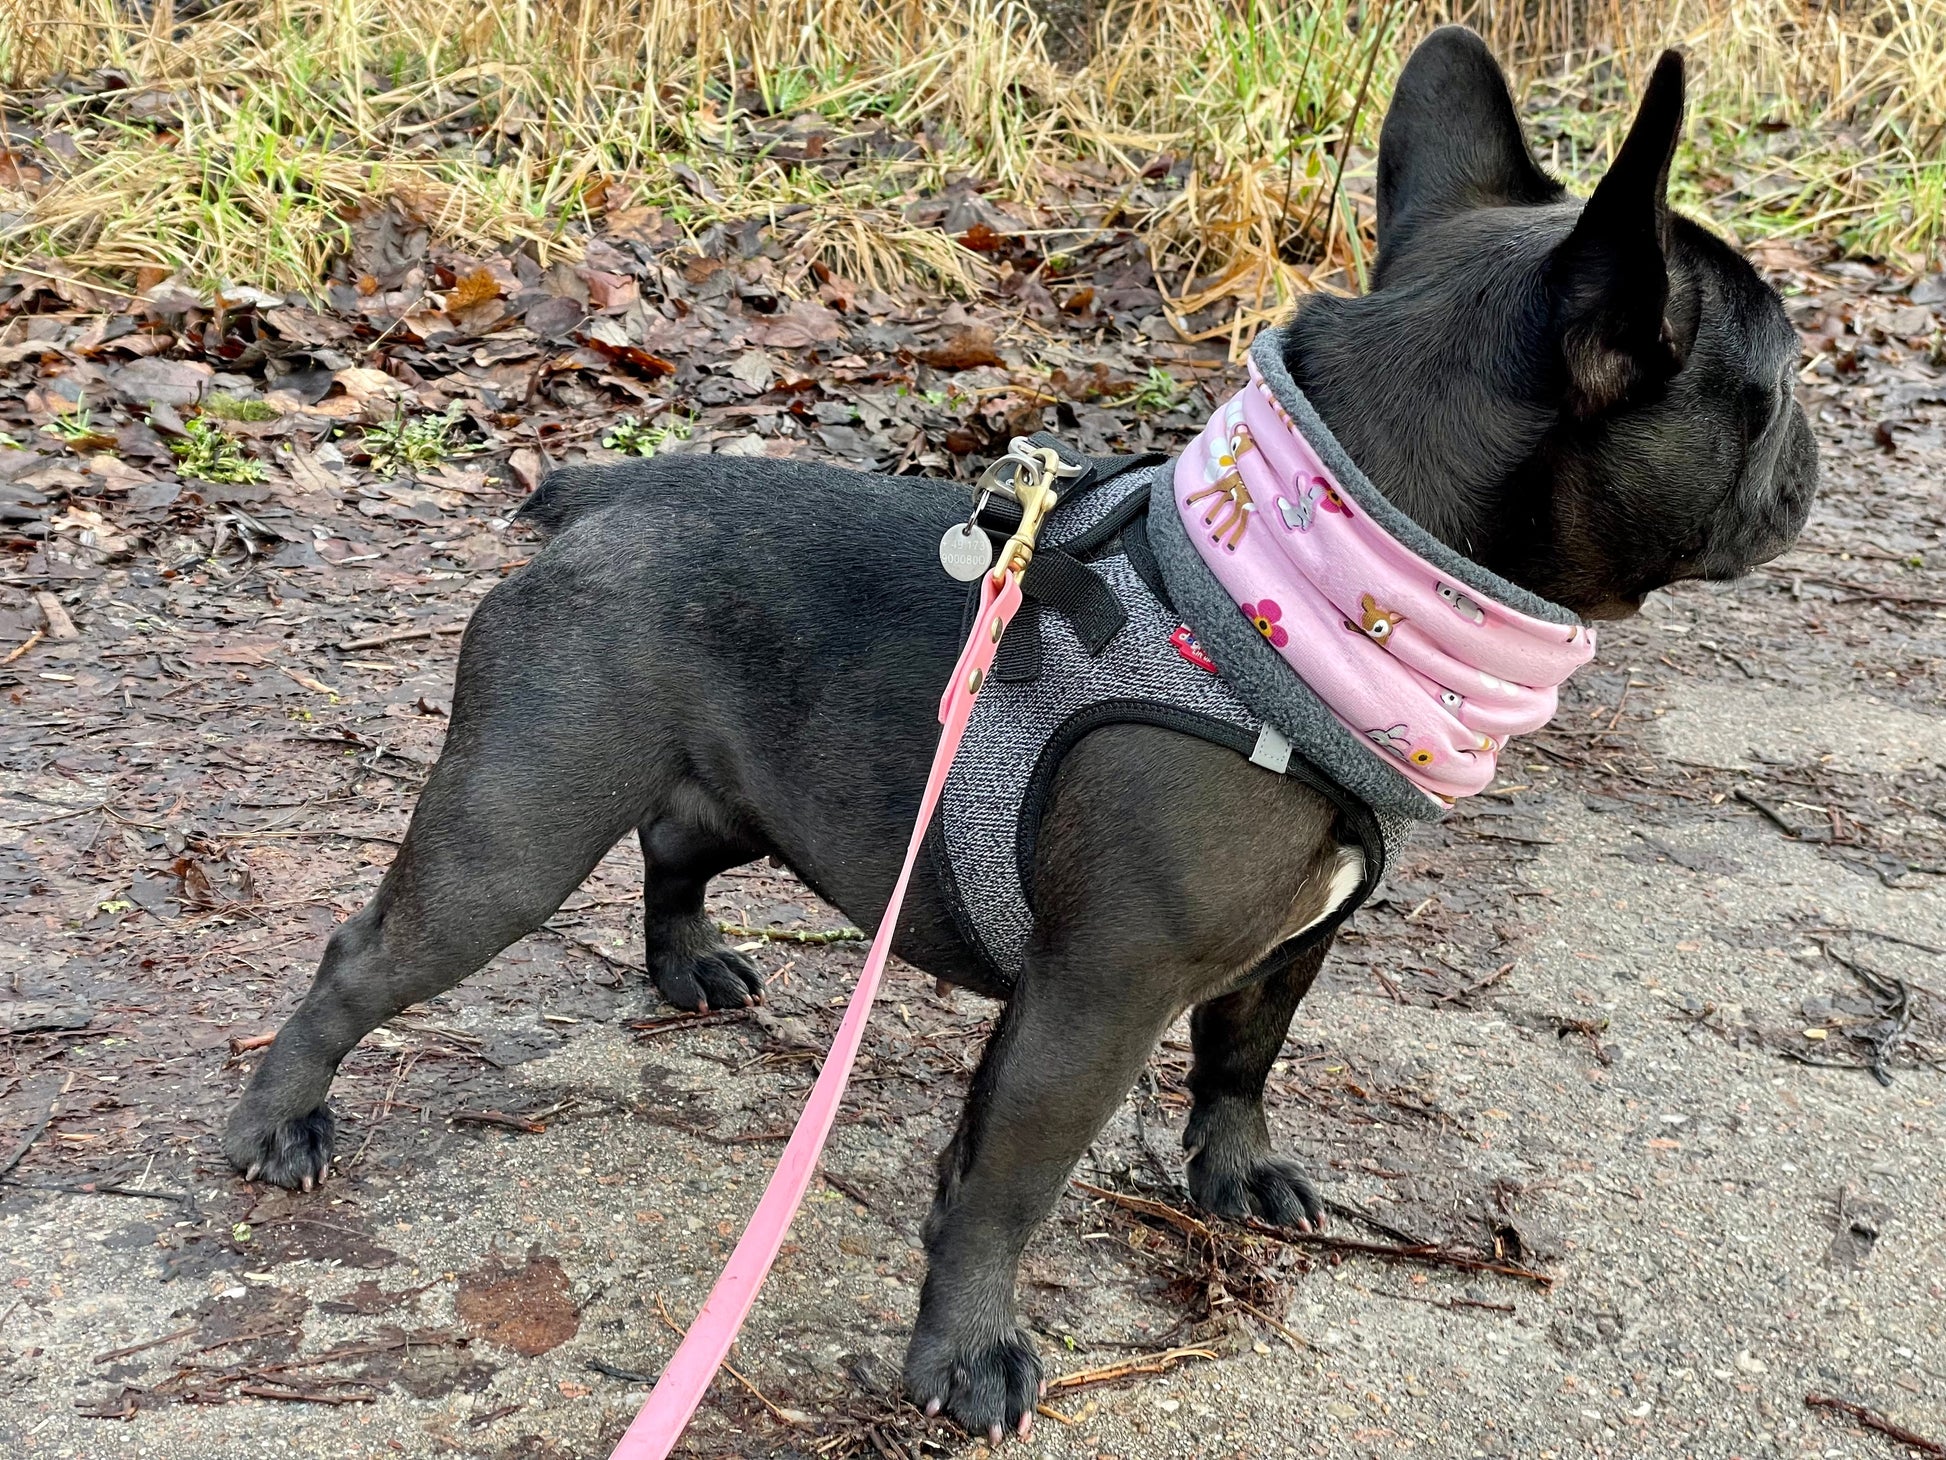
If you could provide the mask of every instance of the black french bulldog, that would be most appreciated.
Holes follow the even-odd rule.
[[[645,857],[647,961],[662,995],[683,1008],[742,1006],[760,994],[757,968],[724,945],[703,904],[713,874],[770,854],[865,928],[883,911],[936,741],[936,700],[959,650],[963,596],[940,578],[933,544],[966,509],[958,487],[797,463],[685,456],[554,475],[525,509],[554,540],[479,606],[462,643],[449,735],[396,859],[371,903],[333,935],[311,990],[270,1048],[227,1129],[225,1152],[248,1175],[308,1189],[327,1172],[334,1129],[326,1098],[337,1065],[364,1035],[409,1005],[449,989],[550,916],[619,838],[635,831]],[[1816,487],[1816,447],[1791,389],[1798,344],[1777,297],[1733,249],[1666,206],[1666,179],[1684,108],[1682,58],[1664,54],[1614,166],[1584,206],[1532,161],[1501,72],[1477,35],[1449,27],[1425,40],[1404,69],[1382,130],[1376,287],[1364,298],[1308,298],[1290,330],[1289,370],[1339,439],[1390,500],[1463,554],[1591,618],[1624,617],[1659,585],[1734,576],[1786,549],[1804,522]],[[1098,730],[1068,753],[1036,843],[1036,933],[1017,987],[992,987],[923,866],[906,902],[897,951],[925,971],[1009,1001],[977,1073],[925,1228],[930,1267],[905,1368],[914,1401],[991,1436],[1030,1425],[1042,1369],[1012,1302],[1021,1251],[1172,1020],[1194,1009],[1188,1182],[1204,1208],[1302,1226],[1320,1221],[1320,1204],[1299,1166],[1272,1151],[1260,1097],[1294,1011],[1320,968],[1323,946],[1266,980],[1239,986],[1271,948],[1332,906],[1339,835],[1326,800],[1224,748],[1161,728],[1127,725]]]

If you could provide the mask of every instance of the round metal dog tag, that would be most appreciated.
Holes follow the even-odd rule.
[[[967,523],[960,523],[949,528],[941,539],[939,553],[942,566],[949,575],[957,580],[970,583],[979,580],[992,566],[993,552],[991,541],[986,532]]]

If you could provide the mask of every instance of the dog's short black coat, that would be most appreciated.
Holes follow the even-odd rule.
[[[958,648],[962,596],[938,574],[934,544],[966,506],[956,486],[800,464],[686,456],[554,475],[526,508],[554,540],[480,605],[463,639],[449,735],[396,859],[371,903],[334,934],[310,992],[271,1046],[228,1127],[225,1151],[252,1176],[307,1188],[326,1172],[333,1133],[325,1098],[338,1063],[365,1034],[406,1006],[448,989],[547,918],[621,836],[635,832],[646,862],[647,961],[661,992],[684,1008],[741,1006],[760,992],[756,968],[723,944],[703,908],[710,876],[769,853],[863,926],[875,924],[892,884],[936,738],[934,707]],[[1816,488],[1815,445],[1790,389],[1797,345],[1778,298],[1734,251],[1666,207],[1665,182],[1682,115],[1682,61],[1665,54],[1611,171],[1581,205],[1532,162],[1500,71],[1476,35],[1450,27],[1424,41],[1403,70],[1381,137],[1376,288],[1360,299],[1311,298],[1296,313],[1290,371],[1359,464],[1395,503],[1456,549],[1589,617],[1623,616],[1658,585],[1733,575],[1784,550],[1802,525]],[[1013,1309],[1014,1272],[1024,1245],[1172,1020],[1194,1009],[1188,1182],[1206,1209],[1302,1225],[1321,1215],[1303,1171],[1271,1150],[1261,1099],[1266,1076],[1325,951],[1237,991],[1266,951],[1324,910],[1338,841],[1324,800],[1222,748],[1162,729],[1124,725],[1090,734],[1067,757],[1037,841],[1036,928],[1025,969],[978,1069],[925,1226],[930,1265],[905,1370],[911,1396],[980,1432],[1029,1422],[1041,1367]],[[931,973],[994,995],[923,869],[898,929],[897,951]]]

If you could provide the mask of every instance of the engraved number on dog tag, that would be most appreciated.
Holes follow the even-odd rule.
[[[993,552],[991,541],[986,532],[967,523],[959,523],[949,528],[941,539],[939,553],[943,568],[954,579],[969,583],[979,580],[992,566]]]

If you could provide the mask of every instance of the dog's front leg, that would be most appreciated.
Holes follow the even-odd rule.
[[[1295,1011],[1315,979],[1329,948],[1329,940],[1299,956],[1291,965],[1256,984],[1198,1006],[1191,1019],[1194,1060],[1188,1082],[1194,1103],[1184,1136],[1191,1196],[1204,1209],[1229,1217],[1256,1216],[1270,1222],[1306,1230],[1323,1227],[1323,1206],[1301,1166],[1273,1151],[1263,1104],[1264,1089]]]
[[[1025,1244],[1059,1197],[1070,1171],[1131,1087],[1159,1037],[1182,1007],[1168,979],[1132,974],[1127,958],[1090,951],[1033,960],[986,1049],[956,1135],[941,1158],[939,1187],[924,1233],[930,1266],[904,1370],[908,1392],[930,1414],[944,1410],[968,1430],[997,1441],[1007,1428],[1027,1433],[1041,1388],[1041,1366],[1032,1341],[1015,1320],[1015,1272]]]
[[[939,1188],[925,1234],[931,1265],[906,1365],[908,1391],[922,1407],[946,1410],[976,1435],[1030,1424],[1039,1387],[1039,1363],[1015,1316],[1013,1289],[1018,1259],[1034,1228],[1052,1208],[1071,1169],[1135,1081],[1157,1039],[1180,1012],[1230,987],[1274,946],[1293,913],[1292,888],[1303,887],[1329,843],[1330,809],[1312,794],[1209,742],[1147,725],[1101,729],[1080,741],[1063,762],[1036,846],[1034,892],[1037,927],[1018,986],[975,1075],[959,1131],[942,1158]]]

